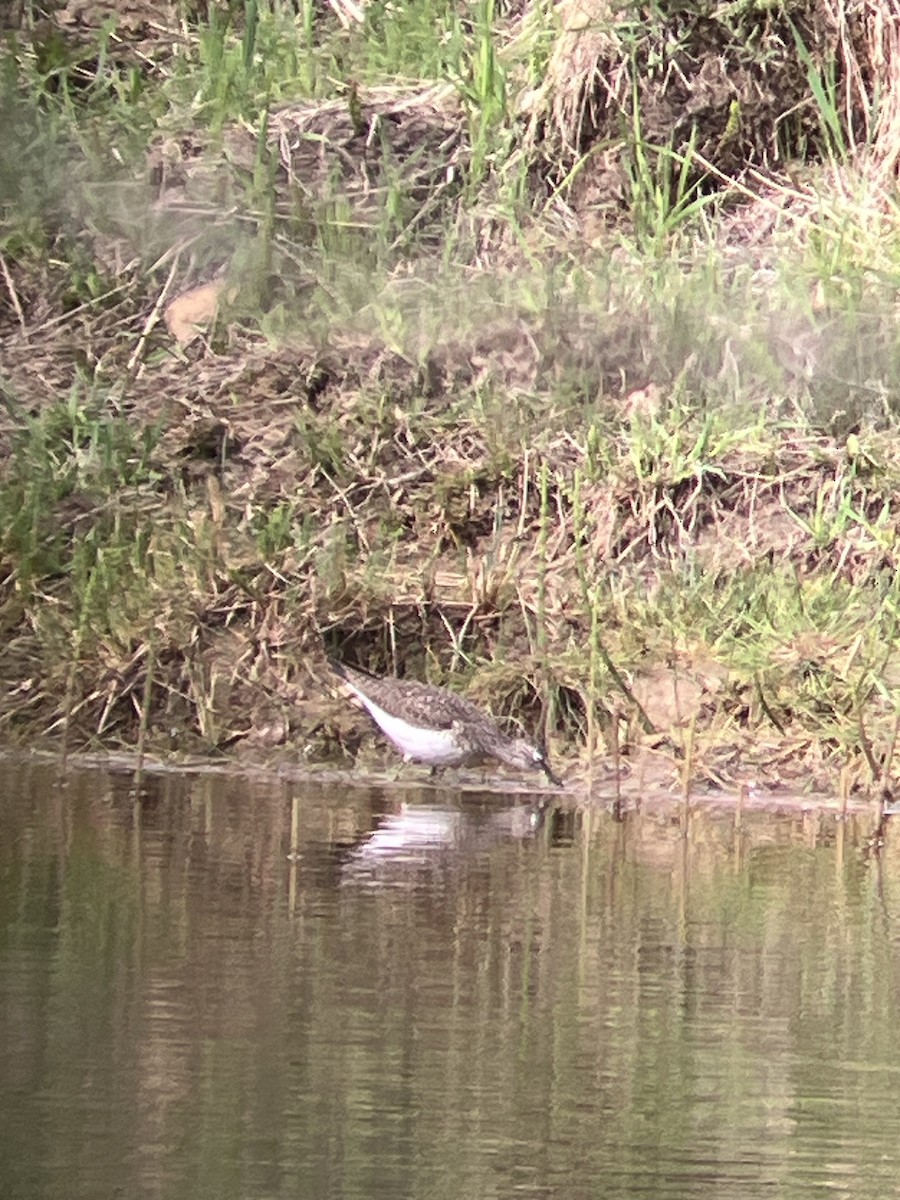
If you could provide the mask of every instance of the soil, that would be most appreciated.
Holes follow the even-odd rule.
[[[459,396],[501,396],[497,421],[529,420],[521,396],[549,405],[572,382],[617,427],[664,412],[674,375],[643,312],[610,310],[599,327],[593,312],[498,319],[442,322],[440,337],[390,336],[357,318],[323,325],[312,301],[321,282],[302,264],[292,272],[284,246],[252,292],[233,281],[235,223],[225,221],[229,181],[261,160],[256,133],[237,121],[218,138],[199,130],[149,143],[143,175],[110,184],[111,210],[119,203],[128,219],[74,229],[75,242],[109,286],[100,303],[72,295],[70,263],[4,257],[5,296],[0,307],[4,407],[0,445],[9,462],[20,452],[23,427],[90,379],[111,415],[153,435],[150,459],[157,490],[122,500],[144,508],[144,528],[178,520],[210,558],[204,586],[190,580],[191,601],[162,611],[125,645],[99,644],[74,676],[41,623],[15,599],[15,565],[7,560],[6,649],[0,661],[0,729],[24,741],[64,735],[69,743],[211,749],[260,761],[355,752],[369,728],[335,699],[323,700],[325,648],[373,666],[422,674],[435,661],[446,678],[462,644],[468,657],[497,664],[470,682],[473,698],[549,732],[578,780],[590,703],[578,674],[554,663],[559,722],[553,726],[540,687],[548,666],[533,657],[537,613],[552,645],[584,644],[589,631],[570,615],[579,586],[571,509],[550,531],[526,437],[520,457],[457,406]],[[564,228],[536,222],[525,250],[487,211],[465,212],[459,201],[473,152],[459,93],[445,86],[356,88],[350,98],[279,106],[266,127],[278,207],[291,207],[301,186],[312,209],[341,193],[354,223],[375,235],[390,161],[398,188],[422,209],[415,257],[390,278],[400,319],[426,306],[442,285],[436,270],[448,221],[466,212],[470,276],[488,287],[516,276],[539,247],[547,265],[586,255],[630,224],[634,170],[622,132],[637,88],[643,138],[692,164],[686,178],[711,192],[754,176],[755,196],[721,222],[724,261],[765,272],[778,250],[770,234],[773,204],[794,208],[798,230],[809,212],[802,187],[785,200],[781,163],[801,154],[807,167],[829,152],[809,96],[809,63],[796,53],[796,32],[815,62],[838,61],[851,130],[863,127],[873,62],[889,77],[895,50],[878,24],[847,13],[839,30],[814,2],[783,7],[721,6],[651,20],[634,53],[596,19],[605,6],[568,0],[544,85],[521,99],[520,130],[534,197],[549,196],[587,154],[566,201]],[[608,480],[592,483],[582,498],[591,516],[589,558],[658,589],[676,559],[723,578],[763,560],[811,575],[839,551],[819,547],[790,514],[808,515],[817,492],[846,463],[846,439],[860,424],[841,390],[841,415],[815,435],[782,440],[777,464],[737,449],[716,477],[679,483],[650,510]],[[776,781],[790,788],[835,779],[828,748],[801,734],[763,735],[749,724],[746,692],[729,704],[728,672],[700,646],[632,672],[626,694],[601,705],[598,736],[638,794],[671,793],[685,771],[752,804]],[[45,52],[53,42],[89,59],[97,29],[115,13],[114,54],[154,79],[172,54],[175,5],[67,0],[22,34]],[[799,327],[775,311],[768,334],[786,390],[811,378],[844,378],[861,329],[813,303]],[[313,539],[264,562],[250,530],[285,505],[295,527],[337,528],[337,513],[353,527],[345,562],[322,569],[328,539]],[[543,414],[539,459],[553,476],[552,502],[562,515],[579,450],[564,412]],[[53,519],[76,542],[90,534],[101,499],[76,490],[58,498]],[[735,726],[693,761],[688,743],[697,721],[727,711]],[[790,647],[795,663],[828,664],[841,650],[824,635]],[[870,548],[840,551],[840,578],[851,583],[877,570]],[[869,170],[890,174],[897,151],[884,132],[872,140]],[[283,309],[308,315],[278,339],[264,331],[267,318]],[[867,378],[894,353],[871,329]],[[64,580],[43,583],[42,603],[66,606]],[[527,7],[507,16],[510,43],[526,35]],[[61,215],[58,237],[72,239],[77,210]]]

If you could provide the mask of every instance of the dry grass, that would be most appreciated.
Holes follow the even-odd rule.
[[[375,82],[376,27],[331,24],[277,76],[275,29],[171,27],[150,64],[145,20],[116,31],[113,67],[79,57],[67,113],[44,83],[35,109],[21,98],[38,81],[46,45],[15,56],[20,136],[46,140],[32,191],[3,182],[19,207],[0,229],[4,471],[0,475],[1,730],[8,737],[193,750],[241,746],[321,756],[357,742],[359,725],[321,694],[324,649],[370,666],[452,683],[503,714],[543,728],[557,750],[575,757],[602,747],[634,771],[727,785],[752,777],[871,789],[886,784],[896,739],[896,500],[899,478],[893,181],[896,165],[896,33],[875,9],[730,10],[639,37],[605,5],[565,0],[549,25],[541,9],[465,36],[447,15],[454,79]],[[215,280],[219,307],[210,326],[176,344],[166,326],[167,305],[188,288]],[[116,98],[139,57],[143,92],[130,110]],[[326,99],[314,94],[341,55],[354,61]],[[788,15],[809,44],[811,60],[772,52],[793,44]],[[285,97],[287,78],[308,80],[307,95]],[[91,138],[103,126],[120,168]],[[53,212],[26,207],[41,187]],[[740,40],[752,15],[758,42]],[[803,169],[782,162],[803,149]]]

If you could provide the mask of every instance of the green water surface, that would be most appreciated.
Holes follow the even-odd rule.
[[[676,819],[632,813],[620,823],[602,811],[535,811],[516,799],[173,774],[149,779],[135,796],[128,775],[0,762],[0,1196],[6,1200],[138,1198],[331,1200],[479,1200],[497,1197],[727,1197],[882,1197],[900,1195],[900,928],[900,825],[875,859],[854,827],[826,818],[695,814],[685,833]]]

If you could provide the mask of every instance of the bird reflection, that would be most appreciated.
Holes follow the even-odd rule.
[[[532,804],[500,808],[468,804],[453,806],[436,803],[401,803],[397,809],[380,817],[376,826],[347,853],[341,868],[341,882],[379,886],[411,886],[425,874],[452,871],[506,844],[526,842],[536,837],[544,825],[551,805],[545,800]]]

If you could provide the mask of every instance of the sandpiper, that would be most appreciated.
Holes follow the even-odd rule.
[[[367,711],[385,735],[402,752],[404,759],[427,763],[431,768],[467,765],[492,757],[513,768],[541,770],[555,787],[563,784],[552,771],[543,750],[523,738],[508,736],[488,714],[466,699],[444,688],[394,677],[377,677],[329,658],[329,666],[342,679],[345,693],[354,697]]]

